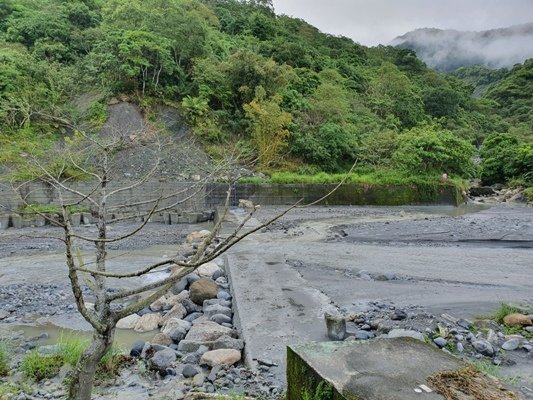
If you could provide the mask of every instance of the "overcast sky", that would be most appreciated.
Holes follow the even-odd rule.
[[[389,43],[396,37],[417,28],[432,27],[446,29],[469,30],[483,30],[533,22],[533,0],[273,0],[276,13],[288,15],[303,19],[327,33],[347,36],[362,44],[369,46]]]

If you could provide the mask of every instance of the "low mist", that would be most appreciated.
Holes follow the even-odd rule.
[[[533,57],[533,23],[506,28],[477,32],[471,32],[425,28],[416,30],[396,38],[391,44],[399,47],[413,49],[417,54],[428,66],[441,71],[450,72],[462,66],[481,65],[493,69],[509,67]]]

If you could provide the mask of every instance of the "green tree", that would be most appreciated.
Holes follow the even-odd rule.
[[[440,173],[446,172],[463,176],[471,176],[474,171],[473,161],[472,159],[475,151],[474,147],[466,140],[459,138],[449,131],[440,129],[437,125],[424,125],[412,129],[403,133],[398,136],[398,148],[393,157],[398,167],[415,174]]]
[[[376,76],[371,80],[369,90],[369,105],[379,116],[385,119],[388,115],[392,115],[400,121],[401,127],[410,128],[422,121],[425,117],[422,98],[421,98],[415,85],[413,85],[407,76],[403,73],[394,65],[390,63],[384,63],[377,71]]]
[[[248,104],[244,105],[244,109],[247,117],[251,120],[251,132],[252,140],[256,147],[258,154],[260,168],[267,168],[278,162],[282,151],[287,147],[287,140],[289,133],[287,127],[291,122],[292,119],[290,114],[281,110],[279,104],[281,100],[278,96],[270,99],[265,98],[265,92],[258,87],[258,96]]]
[[[531,184],[533,181],[533,144],[521,141],[515,136],[505,133],[497,133],[488,136],[481,147],[480,154],[482,161],[481,177],[484,183],[489,184],[500,183],[504,183],[513,178],[520,178],[525,180]]]

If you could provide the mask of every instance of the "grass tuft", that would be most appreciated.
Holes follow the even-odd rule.
[[[36,350],[24,356],[21,366],[21,370],[25,375],[38,381],[47,378],[55,377],[59,372],[63,364],[63,358],[60,354],[52,355],[41,355]]]

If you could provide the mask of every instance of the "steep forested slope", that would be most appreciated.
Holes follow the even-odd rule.
[[[127,94],[144,108],[148,116],[153,105],[163,103],[179,108],[195,132],[214,156],[235,144],[264,171],[287,170],[303,173],[344,170],[358,158],[360,171],[392,171],[402,176],[438,174],[445,170],[456,175],[471,176],[476,173],[471,160],[475,146],[490,134],[507,132],[515,122],[507,115],[494,112],[494,101],[472,99],[472,87],[451,76],[444,75],[427,68],[412,51],[390,47],[365,48],[346,38],[324,34],[302,20],[276,15],[268,1],[204,0],[6,0],[0,6],[0,142],[5,150],[0,159],[4,163],[18,163],[21,153],[45,151],[47,145],[68,132],[65,123],[83,124],[86,129],[98,129],[106,117],[106,100],[114,95]]]

